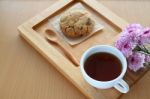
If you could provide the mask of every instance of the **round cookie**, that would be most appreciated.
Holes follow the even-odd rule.
[[[78,33],[79,36],[82,36],[87,35],[92,32],[94,26],[94,22],[95,21],[91,20],[92,19],[86,16],[84,16],[79,19],[81,20],[77,20],[79,21],[75,23],[74,26],[75,33]]]
[[[78,37],[84,36],[90,33],[91,32],[92,32],[94,25],[94,21],[89,17],[88,17],[86,12],[80,11],[72,11],[67,13],[66,13],[62,16],[61,17],[60,22],[60,26],[62,31],[66,36],[71,37],[73,38]]]

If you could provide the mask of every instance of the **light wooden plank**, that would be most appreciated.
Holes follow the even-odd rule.
[[[124,27],[128,25],[128,21],[127,23],[126,21],[115,14],[110,10],[95,0],[82,0],[82,2],[83,2],[92,8],[96,11],[101,15],[111,22],[113,24],[119,28],[124,29],[122,28],[126,28]]]
[[[41,22],[46,19],[50,16],[54,14],[56,12],[63,9],[63,8],[73,2],[75,0],[61,0],[55,3],[51,6],[40,13],[34,17],[28,20],[27,23],[25,21],[25,24],[29,24],[27,25],[30,26],[32,28],[34,26],[35,26]]]

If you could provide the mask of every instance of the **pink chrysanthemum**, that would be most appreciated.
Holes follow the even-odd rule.
[[[120,36],[116,42],[115,45],[124,55],[127,59],[128,61],[128,65],[130,69],[136,72],[137,71],[141,68],[145,66],[143,65],[147,65],[143,63],[150,63],[150,58],[149,51],[143,46],[146,44],[150,43],[150,28],[145,28],[139,24],[131,24],[129,25],[122,31]]]
[[[150,62],[150,55],[146,55],[145,58],[145,62]]]
[[[133,23],[135,24],[129,24],[125,29],[126,32],[127,30],[129,34],[135,34],[139,35],[143,32],[140,30],[143,30],[143,26],[139,24]]]
[[[127,36],[120,36],[120,37],[116,42],[115,47],[119,49],[124,55],[126,57],[130,57],[128,56],[132,55],[132,50],[134,49],[135,45],[131,38]]]
[[[122,35],[123,35],[127,36],[127,34],[129,38],[130,37],[133,41],[137,43],[140,38],[139,39],[140,34],[141,36],[143,32],[143,26],[139,25],[141,24],[137,24],[133,23],[135,24],[131,24],[127,26],[124,30]]]
[[[137,71],[141,68],[144,67],[145,57],[145,55],[140,53],[133,53],[128,59],[128,65],[130,69],[136,72]]]
[[[140,37],[140,42],[139,40],[140,44],[143,44],[150,43],[150,28],[145,28],[142,35]]]

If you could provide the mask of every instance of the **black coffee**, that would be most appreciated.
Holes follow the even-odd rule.
[[[96,53],[88,57],[86,61],[85,60],[84,68],[87,74],[92,78],[99,81],[109,81],[114,79],[118,77],[120,74],[122,70],[122,66],[120,60],[115,56],[111,54],[103,52],[98,52],[100,53]]]

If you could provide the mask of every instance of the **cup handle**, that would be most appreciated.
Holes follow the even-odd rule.
[[[122,79],[118,81],[114,86],[114,88],[121,92],[122,93],[127,93],[129,91],[129,87],[127,83]]]

